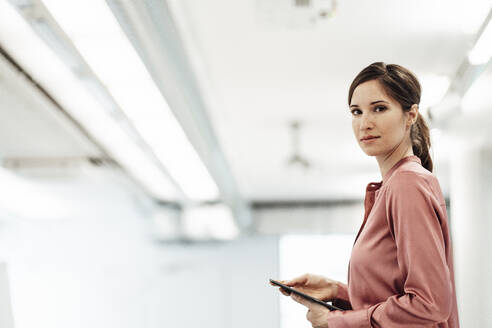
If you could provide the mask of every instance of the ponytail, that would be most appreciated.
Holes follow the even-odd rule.
[[[412,143],[412,147],[414,154],[420,158],[422,166],[432,173],[433,170],[433,162],[431,158],[429,153],[429,149],[431,146],[430,136],[430,132],[428,126],[425,121],[422,115],[419,112],[416,123],[412,125],[410,133],[410,138]]]

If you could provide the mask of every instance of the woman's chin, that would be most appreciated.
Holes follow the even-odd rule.
[[[380,154],[381,153],[376,150],[372,149],[366,149],[362,148],[362,149],[366,155],[371,156],[376,156]]]

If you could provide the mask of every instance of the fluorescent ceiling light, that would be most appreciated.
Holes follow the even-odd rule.
[[[490,19],[487,25],[483,31],[475,45],[468,55],[468,58],[471,64],[475,65],[479,65],[484,64],[488,62],[492,56],[492,19]]]
[[[2,45],[30,75],[46,89],[68,113],[78,121],[107,151],[124,169],[145,187],[154,197],[167,200],[176,200],[179,196],[176,188],[163,171],[156,161],[152,160],[147,154],[112,116],[95,99],[73,73],[33,31],[23,18],[6,1],[0,0],[0,41]]]
[[[470,35],[475,34],[479,29],[481,25],[486,18],[490,10],[492,5],[492,1],[488,0],[476,0],[467,3],[463,2],[457,2],[453,5],[446,8],[448,9],[460,11],[449,15],[449,17],[457,17],[461,16],[459,20],[453,22],[459,24],[463,33]],[[466,15],[462,15],[464,9],[466,9]]]
[[[448,76],[431,74],[432,75],[424,75],[420,77],[420,80],[422,88],[422,92],[420,105],[420,109],[424,110],[437,104],[442,100],[448,89],[450,84],[450,80]]]
[[[80,64],[79,60],[73,56],[63,44],[46,20],[42,19],[38,19],[32,21],[33,26],[35,26],[36,31],[49,46],[60,58],[67,65],[74,71],[77,71]]]
[[[97,0],[77,1],[55,0],[43,0],[47,7],[58,23],[68,35],[83,57],[95,73],[107,88],[121,108],[132,121],[138,131],[186,195],[193,200],[210,200],[218,197],[218,188],[211,176],[182,129],[140,58],[124,34],[115,18],[104,1]]]

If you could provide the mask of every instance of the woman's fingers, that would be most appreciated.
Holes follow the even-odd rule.
[[[290,292],[286,291],[282,288],[279,288],[280,291],[283,295],[288,296],[290,295]]]
[[[311,301],[307,300],[302,297],[295,294],[292,294],[291,297],[293,300],[311,309],[313,303]]]
[[[308,274],[304,274],[298,277],[294,278],[286,283],[285,284],[289,286],[302,285],[306,284],[308,278]]]
[[[291,294],[289,293],[291,292],[287,291],[281,287],[279,287],[279,290],[283,295],[288,296]],[[283,284],[284,284],[288,281],[284,280],[276,280],[279,282]],[[271,282],[270,281],[270,285],[274,286],[278,286],[276,285]]]
[[[273,286],[277,286],[277,285],[270,281],[269,284]],[[283,283],[283,280],[275,280],[281,283]]]

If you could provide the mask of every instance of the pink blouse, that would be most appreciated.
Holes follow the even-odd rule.
[[[454,328],[459,327],[454,278],[452,248],[445,203],[439,183],[436,177],[422,166],[419,158],[413,155],[401,159],[385,175],[382,181],[369,183],[366,189],[364,220],[354,243],[349,266],[348,285],[339,283],[337,299],[333,304],[349,309],[327,319],[329,328],[348,327],[354,328],[361,327],[427,327]]]

